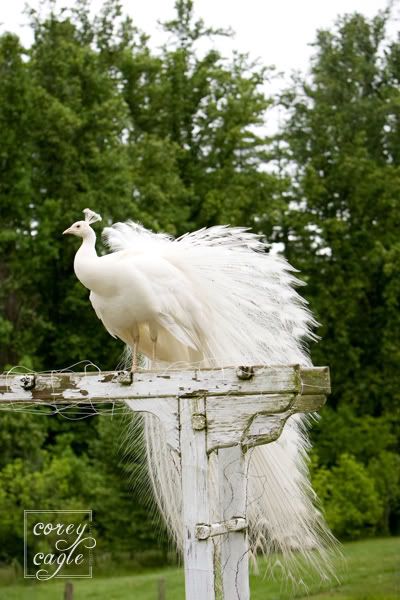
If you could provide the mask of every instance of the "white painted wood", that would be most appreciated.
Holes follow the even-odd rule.
[[[254,419],[250,420],[248,426],[243,433],[241,437],[241,445],[244,450],[246,450],[250,447],[270,443],[278,439],[288,418],[293,414],[293,411],[289,409],[283,413],[275,414],[256,414]]]
[[[236,368],[172,371],[143,371],[135,374],[131,384],[128,376],[125,383],[121,383],[121,378],[117,372],[71,373],[56,373],[34,376],[35,382],[33,389],[24,389],[21,381],[22,375],[0,374],[0,402],[34,402],[69,403],[73,401],[108,402],[122,401],[137,398],[158,398],[174,396],[187,396],[201,394],[219,396],[235,395],[286,394],[326,394],[330,392],[329,373],[327,367],[304,369],[295,365],[278,367],[253,367],[254,374],[250,380],[239,380]]]
[[[247,510],[247,459],[240,446],[229,448],[222,448],[218,450],[219,501],[221,517],[224,521],[239,518],[245,519]],[[235,531],[221,535],[219,553],[221,564],[222,600],[246,600],[250,599],[249,582],[249,553],[247,529]]]
[[[309,394],[297,395],[291,408],[292,412],[311,412],[319,409],[325,404],[326,400],[326,395],[322,395],[320,391],[319,394]]]
[[[280,413],[285,413],[291,406],[295,398],[294,394],[268,394],[263,395],[254,395],[234,397],[214,396],[207,397],[207,447],[208,453],[220,447],[230,447],[241,443],[243,433],[248,427],[252,419],[259,413],[267,414]]]
[[[207,397],[207,452],[223,447],[230,447],[240,444],[244,447],[270,443],[278,438],[287,419],[296,412],[315,412],[325,403],[325,396],[317,395],[300,396],[295,394],[265,394],[233,397],[211,396]]]
[[[301,369],[293,367],[276,367],[254,368],[255,374],[251,380],[239,380],[234,369],[217,369],[198,372],[189,371],[171,372],[171,379],[164,374],[151,372],[136,373],[132,384],[129,373],[121,377],[119,373],[69,373],[41,375],[36,377],[33,388],[26,390],[21,386],[21,376],[0,376],[0,402],[16,403],[21,402],[60,404],[71,404],[107,402],[125,402],[137,412],[151,412],[162,421],[167,433],[167,441],[174,450],[178,450],[178,415],[177,396],[190,397],[202,389],[207,398],[207,449],[209,453],[218,448],[241,444],[245,447],[271,442],[278,437],[287,418],[295,412],[310,412],[318,410],[326,400],[319,390],[329,391],[329,377],[325,368]],[[296,384],[299,389],[307,390],[313,394],[303,394],[292,392]],[[166,390],[173,392],[175,387],[176,395],[166,396]],[[194,380],[197,392],[193,390]]]
[[[253,413],[254,417],[249,419],[248,426],[242,434],[240,442],[243,449],[273,442],[279,438],[287,420],[291,415],[301,412],[303,413],[314,412],[320,409],[324,404],[326,400],[326,396],[316,395],[306,395],[302,396],[298,395],[293,397],[288,409],[280,413],[272,413],[256,411]],[[255,404],[252,409],[256,409]]]
[[[126,401],[126,403],[133,412],[150,413],[159,419],[165,431],[167,442],[172,449],[178,452],[180,451],[179,440],[179,403],[177,397],[171,397],[167,398],[156,398],[144,399],[140,398]]]
[[[184,559],[186,600],[215,600],[214,578],[213,545],[212,539],[198,540],[195,534],[197,524],[210,524],[209,484],[208,459],[206,449],[206,429],[193,429],[193,415],[205,415],[205,398],[180,399],[180,438],[184,537]]]

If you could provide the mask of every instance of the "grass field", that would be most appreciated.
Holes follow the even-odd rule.
[[[347,600],[400,600],[400,537],[388,539],[372,540],[345,544],[343,548],[344,561],[338,561],[337,571],[342,583],[328,586],[322,586],[314,581],[309,582],[309,596],[300,589],[296,591],[285,590],[279,581],[271,583],[262,576],[251,575],[251,600],[286,600],[290,598],[320,600],[334,599]],[[166,588],[166,600],[184,600],[184,585],[182,569],[171,568],[137,575],[113,577],[96,577],[95,572],[92,580],[74,580],[74,600],[147,600],[157,600],[157,584],[160,577],[165,578]],[[35,583],[22,582],[18,584],[3,585],[0,589],[0,600],[62,600],[65,581],[58,581]],[[264,569],[261,564],[260,573]]]

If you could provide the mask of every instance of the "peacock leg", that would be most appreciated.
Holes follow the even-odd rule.
[[[152,362],[154,363],[156,359],[156,353],[157,339],[153,340],[152,341]]]
[[[132,348],[132,363],[131,370],[134,374],[137,370],[137,344],[138,343],[134,342]]]
[[[132,356],[132,364],[131,369],[132,373],[135,373],[138,369],[138,355],[139,333],[139,329],[136,324],[134,328],[133,335]]]
[[[149,326],[149,330],[150,336],[152,343],[152,363],[154,363],[156,359],[156,350],[157,346],[158,332],[156,323],[150,321]]]

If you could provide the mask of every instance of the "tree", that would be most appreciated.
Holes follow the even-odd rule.
[[[32,93],[28,67],[24,59],[26,55],[16,35],[6,34],[0,38],[0,129],[1,133],[0,156],[0,200],[1,204],[0,253],[0,302],[2,308],[0,312],[0,361],[2,365],[16,363],[20,358],[30,353],[26,351],[34,342],[35,333],[32,323],[34,315],[34,296],[29,303],[24,301],[24,295],[30,280],[29,269],[21,258],[30,254],[31,247],[30,228],[30,190],[32,175],[32,141],[29,125],[32,114],[31,104]]]
[[[367,470],[350,455],[344,453],[339,457],[338,464],[329,470],[324,467],[320,468],[313,479],[313,485],[324,507],[328,524],[340,539],[356,539],[362,536],[373,535],[376,531],[383,512],[383,508],[373,480],[368,474]]]
[[[397,477],[393,479],[390,489],[378,474],[383,459],[393,475],[394,456],[400,441],[399,381],[400,337],[398,235],[400,215],[399,207],[400,189],[399,117],[400,39],[389,41],[385,31],[390,15],[387,11],[370,20],[358,14],[341,17],[333,31],[319,31],[309,79],[297,81],[282,99],[289,111],[288,121],[280,139],[281,160],[293,178],[285,196],[289,205],[280,225],[275,231],[276,239],[284,243],[285,253],[293,264],[301,270],[307,283],[306,296],[322,325],[319,332],[322,341],[311,350],[316,364],[330,364],[333,392],[329,405],[339,408],[337,412],[327,411],[314,435],[322,464],[335,469],[342,452],[356,454],[359,467],[367,466],[386,505],[385,521],[381,531],[396,530],[399,513],[397,501],[399,490]],[[340,480],[334,483],[342,494]]]
[[[35,40],[26,62],[22,61],[22,51],[14,38],[7,36],[2,40],[3,76],[1,82],[3,121],[3,183],[0,190],[2,207],[2,237],[5,260],[1,270],[5,285],[1,291],[6,309],[0,329],[7,344],[3,362],[13,363],[29,355],[35,368],[63,366],[94,354],[111,366],[115,365],[116,355],[107,335],[101,331],[87,301],[87,294],[76,281],[71,270],[74,248],[63,240],[61,234],[68,224],[80,218],[83,207],[91,205],[106,216],[112,205],[114,218],[128,214],[131,201],[127,168],[127,151],[121,139],[127,120],[127,114],[116,83],[77,25],[71,18],[57,18],[53,13],[43,21],[33,17]]]
[[[399,300],[398,241],[400,182],[399,153],[399,41],[389,43],[384,32],[389,16],[383,13],[370,21],[358,14],[340,18],[334,32],[322,31],[318,34],[310,81],[300,81],[284,99],[291,113],[283,137],[287,145],[287,163],[294,171],[287,213],[278,235],[290,260],[306,274],[310,302],[322,324],[320,332],[323,341],[313,351],[316,362],[331,364],[333,379],[333,401],[356,406],[359,411],[377,415],[399,403],[399,381],[398,368],[400,344],[396,332],[400,327],[398,305]]]
[[[173,233],[182,233],[189,229],[221,223],[252,225],[258,208],[272,215],[277,202],[274,197],[279,182],[278,178],[266,172],[264,166],[268,156],[269,143],[260,128],[264,123],[267,110],[272,101],[265,96],[263,87],[268,71],[254,64],[243,54],[235,54],[229,61],[213,48],[202,53],[199,49],[202,41],[230,33],[207,27],[202,20],[195,21],[192,0],[176,0],[176,18],[164,24],[164,28],[170,35],[168,47],[164,47],[158,57],[151,57],[148,50],[123,56],[118,64],[124,84],[124,95],[131,117],[130,145],[136,165],[138,152],[144,157],[138,168],[133,166],[135,195],[145,223],[164,227]]]

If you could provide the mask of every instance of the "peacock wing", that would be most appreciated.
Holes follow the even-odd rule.
[[[92,291],[91,290],[89,297],[90,301],[95,312],[97,317],[102,321],[103,325],[107,331],[112,337],[117,338],[117,336],[110,329],[107,324],[107,320],[103,310],[102,309],[102,305],[100,300],[96,294]]]

